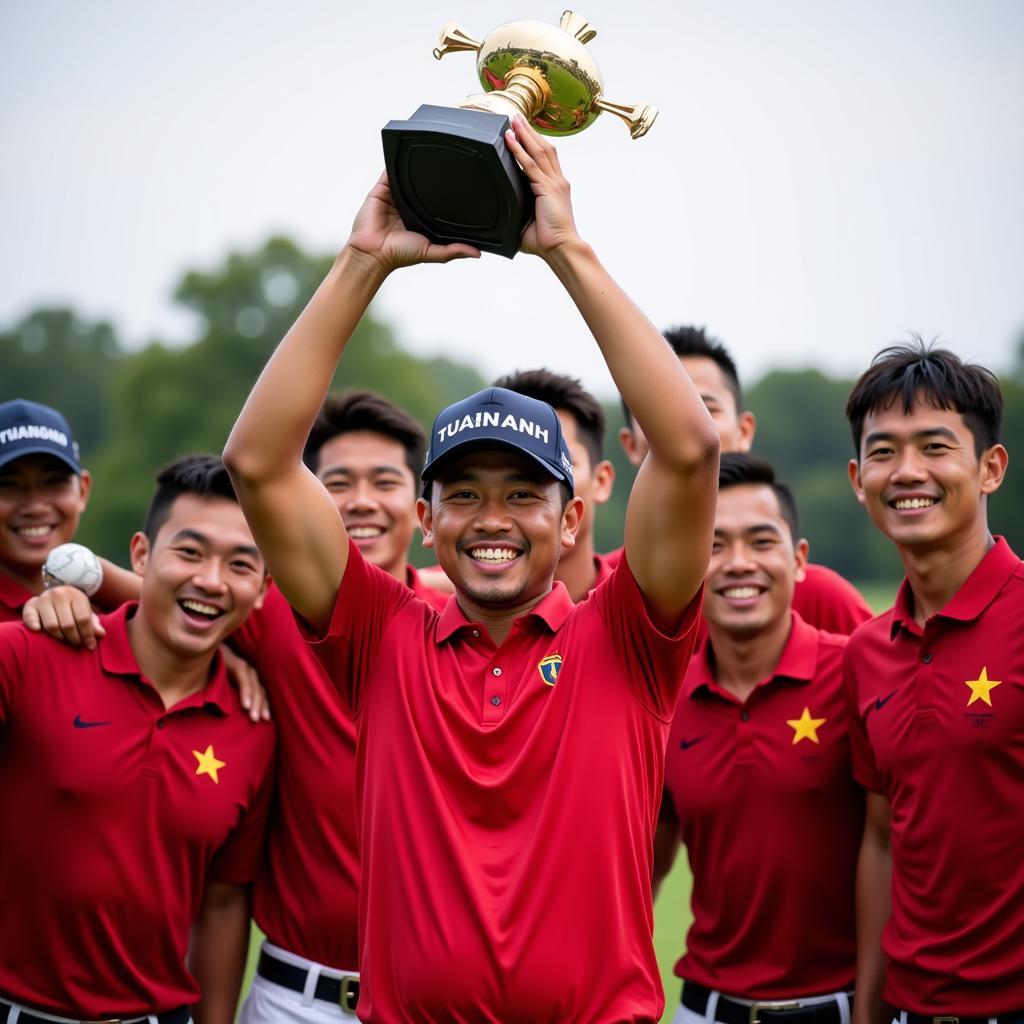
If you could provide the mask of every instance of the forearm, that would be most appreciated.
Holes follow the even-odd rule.
[[[375,260],[346,246],[306,307],[277,348],[251,392],[229,437],[224,456],[234,478],[253,484],[290,473],[300,463],[305,442],[329,388],[341,353],[386,275]]]
[[[189,960],[189,967],[198,984],[201,996],[193,1011],[194,1024],[233,1024],[247,957],[250,928],[249,900],[246,889],[238,888],[234,895],[213,905],[204,905],[193,929]]]
[[[882,932],[891,912],[891,898],[890,894],[892,863],[891,849],[885,841],[866,831],[858,859],[856,894],[857,920],[857,974],[855,1008],[855,1024],[885,1024],[889,1018],[883,998],[885,975],[885,959],[881,944]]]
[[[717,430],[700,396],[664,337],[607,272],[589,245],[577,239],[547,255],[547,262],[573,299],[602,352],[618,390],[643,430],[655,459],[689,467],[705,463],[717,446]]]

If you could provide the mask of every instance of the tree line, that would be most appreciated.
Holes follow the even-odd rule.
[[[196,334],[192,343],[176,347],[157,342],[128,352],[109,323],[87,321],[68,308],[36,309],[0,333],[0,399],[25,397],[58,407],[68,417],[96,483],[78,539],[111,559],[126,562],[128,540],[141,523],[156,468],[186,452],[220,450],[252,383],[272,351],[330,267],[331,257],[311,255],[286,238],[276,237],[253,251],[230,254],[217,269],[184,273],[173,297],[196,316]],[[831,566],[855,581],[894,581],[902,573],[891,547],[871,525],[850,491],[845,467],[854,450],[843,410],[853,381],[832,378],[814,369],[773,370],[746,390],[746,403],[759,420],[754,452],[771,461],[798,498],[803,534],[810,540],[813,560]],[[444,357],[422,359],[404,351],[388,325],[371,315],[363,320],[344,359],[344,383],[378,390],[410,411],[428,429],[437,410],[487,384],[475,368]],[[1024,497],[1024,477],[1013,456],[1024,458],[1024,344],[1015,371],[1001,379],[1006,406],[1003,436],[1012,456],[1007,481],[991,502],[990,523],[1024,553],[1024,520],[1012,513]],[[597,549],[606,551],[620,544],[626,500],[633,473],[616,442],[623,415],[617,403],[609,402],[606,453],[616,465],[617,485],[613,498],[597,515]],[[431,555],[414,551],[414,562],[425,565]]]

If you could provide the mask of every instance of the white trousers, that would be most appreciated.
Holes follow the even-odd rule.
[[[900,1011],[897,1016],[892,1019],[892,1024],[907,1024],[908,1011]],[[997,1024],[998,1017],[988,1017],[988,1024]]]
[[[29,1014],[34,1017],[60,1024],[79,1024],[80,1018],[68,1018],[54,1015],[29,1007],[25,1007],[5,1000],[10,1007],[7,1019],[7,1024],[17,1024],[21,1017],[22,1013]],[[127,1019],[145,1020],[150,1024],[158,1024],[158,1019],[156,1015],[146,1015]],[[192,1024],[191,1017],[186,1024]]]
[[[355,1015],[342,1010],[340,1006],[314,997],[317,980],[322,975],[333,978],[358,977],[350,972],[341,972],[292,953],[263,940],[263,949],[279,960],[308,970],[305,992],[297,992],[269,981],[256,972],[248,995],[242,1006],[237,1024],[352,1024],[356,1019]]]
[[[719,999],[722,993],[712,990],[709,996],[705,1013],[701,1014],[680,1005],[675,1014],[672,1024],[716,1024],[716,1013]],[[838,1005],[840,1016],[840,1024],[851,1024],[851,1011],[849,997],[845,991],[820,996],[808,997],[800,997],[799,1002],[806,1006],[835,1001]],[[754,1005],[754,1001],[732,996],[728,996],[735,1002]],[[764,1002],[781,1002],[798,1001],[797,1000],[772,1000]],[[907,1024],[905,1020],[893,1024]]]

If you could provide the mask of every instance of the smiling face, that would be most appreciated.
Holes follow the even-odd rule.
[[[713,547],[706,580],[703,613],[709,623],[732,635],[748,637],[770,629],[789,614],[795,583],[803,578],[807,555],[806,540],[794,543],[789,525],[783,516],[776,493],[767,484],[742,484],[721,489],[716,508]]]
[[[918,551],[946,547],[960,537],[987,530],[986,497],[1000,486],[1007,465],[1006,450],[998,444],[976,455],[974,436],[959,412],[918,401],[907,414],[899,400],[869,413],[864,421],[859,460],[852,460],[849,467],[851,483],[857,496],[880,531],[901,547]]]
[[[89,473],[78,475],[60,459],[44,454],[32,454],[13,460],[0,468],[0,567],[16,577],[39,575],[39,590],[42,586],[40,570],[48,554],[54,547],[72,540],[77,530],[80,516],[86,507],[90,486]]]
[[[330,494],[341,515],[348,533],[367,560],[399,578],[403,578],[409,548],[417,522],[416,510],[417,482],[407,464],[405,448],[396,439],[371,431],[351,431],[336,436],[324,443],[318,454],[317,475]]]
[[[549,591],[559,556],[573,546],[583,504],[575,497],[563,508],[563,486],[530,458],[498,447],[454,456],[431,485],[431,502],[419,501],[420,519],[426,545],[435,548],[439,564],[452,581],[459,594],[475,604],[489,608],[513,608],[536,601]]]
[[[212,654],[221,641],[244,621],[250,612],[261,604],[266,584],[264,565],[238,503],[224,498],[183,494],[175,499],[152,544],[143,533],[137,533],[131,543],[132,568],[142,576],[142,594],[137,619],[161,648],[178,658],[194,658]]]

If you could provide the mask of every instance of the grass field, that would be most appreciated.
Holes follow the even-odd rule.
[[[679,1001],[681,981],[673,975],[673,966],[683,952],[685,936],[691,921],[689,896],[691,883],[691,876],[684,850],[680,852],[672,871],[665,881],[655,905],[655,944],[666,1000],[666,1008],[661,1024],[671,1020]],[[880,612],[892,606],[897,587],[896,583],[869,583],[857,585],[875,612]],[[255,958],[262,936],[254,924],[251,937],[249,962],[243,991],[247,991],[255,965]]]

